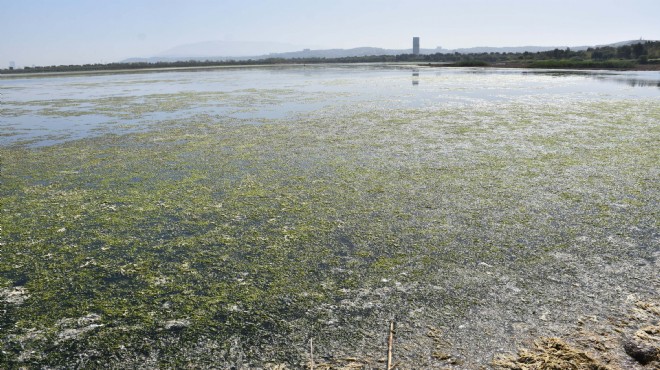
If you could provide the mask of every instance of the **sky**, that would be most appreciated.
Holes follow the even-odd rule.
[[[367,46],[397,49],[410,49],[412,36],[420,36],[422,48],[442,47],[448,49],[481,46],[575,46],[604,44],[633,39],[660,40],[660,0],[449,0],[214,0],[0,0],[0,68],[6,68],[12,60],[18,66],[99,63],[117,62],[130,57],[150,57],[180,45],[209,41],[251,41],[288,43],[297,48],[309,47],[314,49],[362,47]]]

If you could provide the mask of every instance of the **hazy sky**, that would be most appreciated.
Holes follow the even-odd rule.
[[[74,64],[118,61],[130,57],[149,57],[178,45],[213,40],[285,42],[303,47],[322,48],[347,48],[365,46],[402,49],[411,47],[411,36],[420,36],[422,48],[454,48],[478,46],[572,46],[602,44],[632,39],[660,39],[660,0],[504,0],[327,0],[4,0],[0,0],[0,67],[4,68],[13,60],[18,66],[31,65]]]

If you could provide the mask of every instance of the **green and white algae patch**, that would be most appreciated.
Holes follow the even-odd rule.
[[[245,119],[229,115],[196,113],[160,121],[143,132],[101,135],[35,148],[19,144],[2,146],[0,258],[0,363],[7,367],[158,367],[259,368],[303,368],[309,361],[309,339],[313,339],[316,364],[383,366],[388,321],[397,321],[395,356],[402,368],[487,367],[496,352],[511,351],[539,336],[561,335],[584,316],[613,317],[630,298],[654,299],[660,288],[658,234],[660,183],[660,106],[658,98],[531,99],[522,95],[502,101],[448,102],[404,109],[375,98],[357,103],[343,102],[283,118]],[[78,113],[114,110],[113,115],[138,115],[144,111],[177,110],[216,99],[237,108],[304,97],[303,91],[241,88],[232,92],[150,96],[143,99],[98,100]],[[57,102],[41,114],[60,114],[66,102]]]

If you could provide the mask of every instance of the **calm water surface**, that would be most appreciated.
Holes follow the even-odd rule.
[[[509,102],[568,101],[579,100],[660,99],[660,72],[552,71],[464,68],[458,69],[393,66],[358,65],[354,66],[317,66],[232,68],[196,71],[177,71],[124,74],[0,78],[0,145],[21,145],[39,146],[55,144],[70,140],[110,133],[118,134],[146,130],[163,121],[201,115],[231,117],[240,122],[257,123],[294,119],[300,115],[331,107],[338,109],[376,106],[391,109],[421,109]]]

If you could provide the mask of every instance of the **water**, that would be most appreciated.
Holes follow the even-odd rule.
[[[658,300],[657,206],[660,192],[657,167],[660,114],[658,72],[571,72],[363,65],[302,67],[224,68],[206,71],[1,78],[0,163],[0,305],[0,341],[9,349],[0,362],[74,368],[92,354],[109,367],[174,367],[183,363],[233,364],[232,352],[245,361],[235,367],[264,368],[274,357],[294,369],[305,363],[309,339],[331,359],[365,358],[375,365],[383,353],[383,330],[393,317],[397,322],[396,354],[403,368],[433,368],[439,365],[429,354],[442,350],[471,368],[488,367],[497,353],[514,352],[541,337],[568,337],[579,343],[596,343],[584,333],[624,333],[606,342],[623,343],[624,336],[652,323],[633,322],[622,331],[620,324],[635,303]]]
[[[316,66],[231,68],[197,71],[176,71],[121,74],[3,77],[0,81],[1,104],[0,145],[18,145],[42,146],[109,133],[119,134],[146,130],[162,121],[202,115],[220,116],[246,123],[259,123],[290,119],[330,107],[340,110],[363,106],[383,106],[394,109],[436,109],[445,107],[514,102],[568,102],[577,100],[660,99],[660,72],[562,71],[466,68],[443,68],[375,65],[337,66]]]

